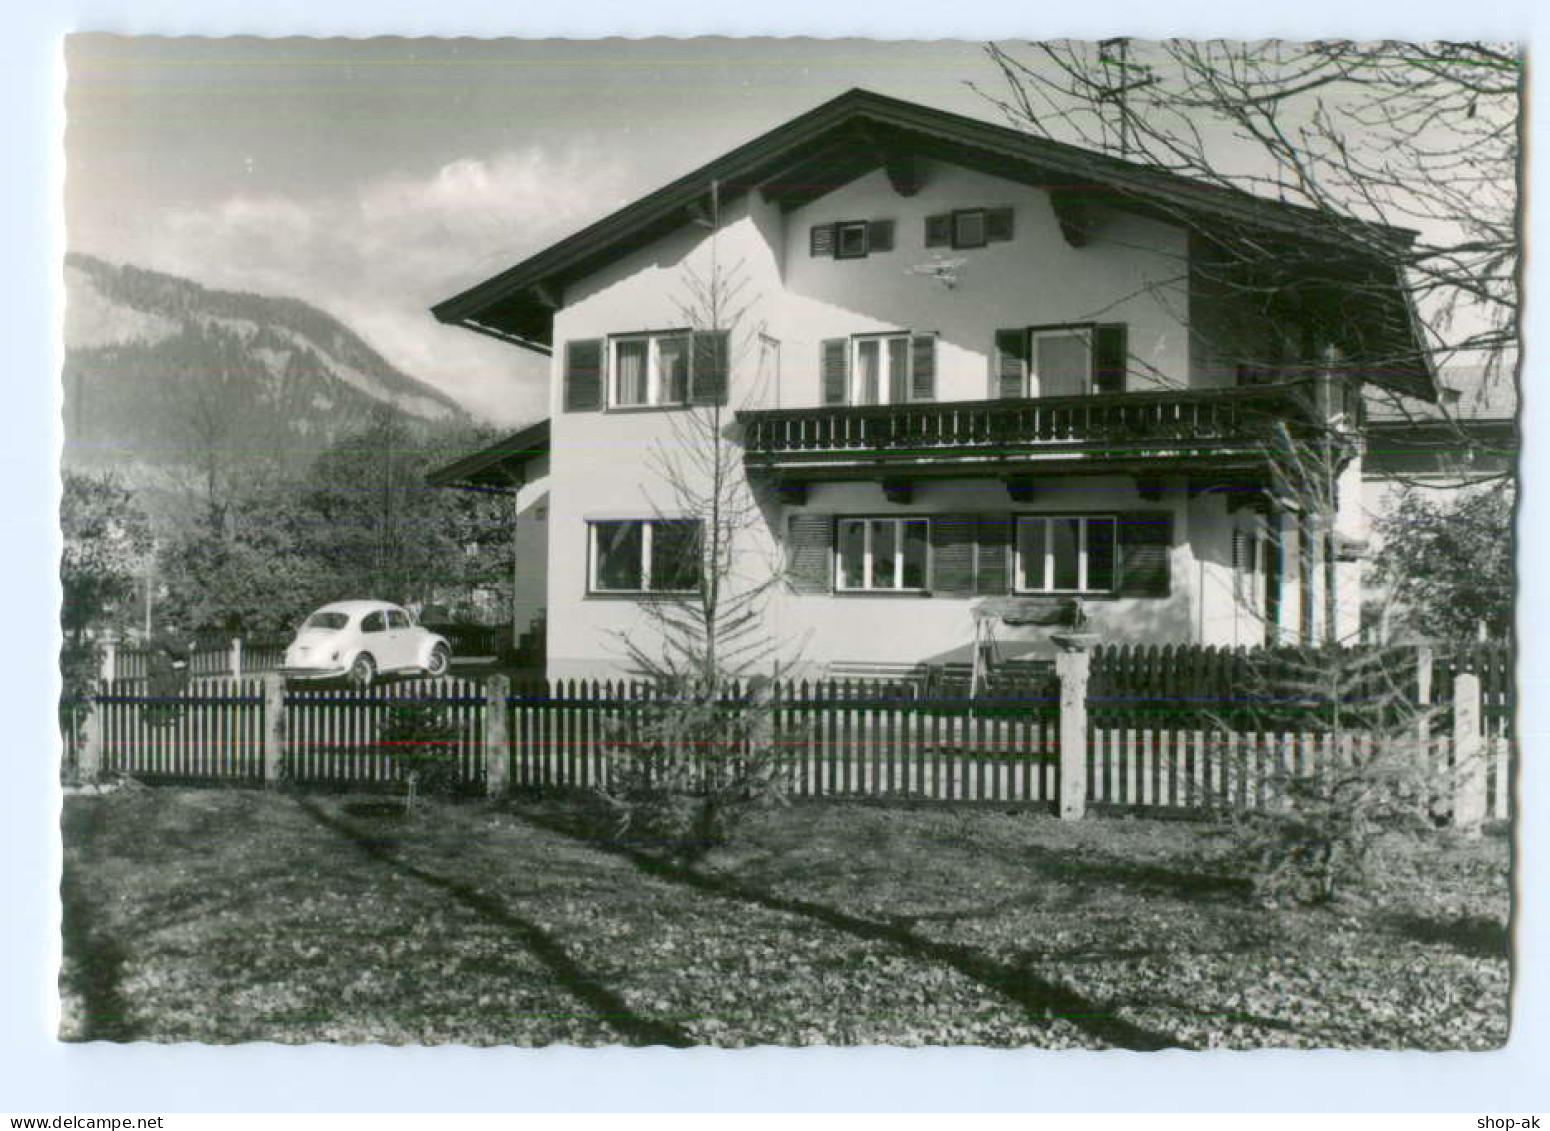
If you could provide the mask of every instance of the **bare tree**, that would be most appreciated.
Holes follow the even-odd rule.
[[[1511,46],[1486,43],[1109,41],[1098,43],[1056,42],[985,48],[1004,84],[981,92],[1022,129],[1199,181],[1213,190],[1266,197],[1311,209],[1327,238],[1307,247],[1292,271],[1268,271],[1269,261],[1299,254],[1293,244],[1266,245],[1262,233],[1214,231],[1208,273],[1273,314],[1295,307],[1286,335],[1296,351],[1294,322],[1308,323],[1310,288],[1328,289],[1338,298],[1325,317],[1349,320],[1372,281],[1322,260],[1332,243],[1394,268],[1411,286],[1433,362],[1480,364],[1490,380],[1510,379],[1518,344],[1518,169],[1523,57]],[[1416,230],[1414,241],[1393,238],[1395,227]],[[1359,364],[1380,366],[1393,359],[1362,357]],[[1193,227],[1187,207],[1179,207],[1178,221]]]

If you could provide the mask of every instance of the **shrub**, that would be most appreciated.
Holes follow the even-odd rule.
[[[681,862],[693,862],[729,840],[749,813],[787,802],[789,781],[782,746],[775,740],[769,681],[753,681],[746,694],[683,685],[667,689],[661,698],[646,701],[636,715],[615,725],[607,747],[607,777],[597,792],[614,817],[614,835],[652,844]]]
[[[456,793],[463,784],[457,746],[461,736],[461,728],[440,709],[424,704],[406,704],[392,707],[378,733],[378,742],[394,763],[399,777],[408,787],[405,801],[406,809],[412,809],[417,793],[446,797]]]
[[[1250,729],[1271,736],[1290,732],[1310,736],[1321,762],[1316,771],[1292,763],[1279,749],[1273,768],[1265,770],[1266,747],[1261,743],[1251,767],[1247,745],[1239,743],[1241,771],[1263,782],[1263,807],[1234,810],[1226,827],[1235,857],[1247,871],[1260,898],[1274,901],[1325,902],[1348,890],[1381,885],[1386,871],[1386,843],[1430,827],[1443,799],[1451,792],[1452,772],[1433,765],[1418,735],[1430,728],[1430,713],[1413,705],[1406,678],[1415,661],[1406,649],[1304,648],[1262,653],[1251,666],[1244,701],[1253,706],[1235,715],[1222,729]]]

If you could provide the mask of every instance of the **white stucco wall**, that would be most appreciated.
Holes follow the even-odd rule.
[[[1046,192],[949,166],[931,163],[923,189],[914,198],[897,196],[880,170],[785,216],[753,194],[726,206],[717,232],[692,224],[569,287],[555,321],[551,392],[552,462],[544,540],[548,564],[548,654],[552,676],[605,675],[622,671],[625,638],[646,639],[655,629],[647,608],[636,598],[587,596],[587,521],[683,513],[661,470],[662,455],[682,440],[685,411],[562,412],[564,342],[689,326],[687,273],[708,279],[714,265],[737,282],[743,318],[735,329],[731,409],[812,406],[820,402],[819,343],[828,338],[893,328],[939,333],[937,400],[986,398],[997,328],[1071,322],[1127,323],[1131,389],[1190,382],[1184,234],[1156,221],[1105,212],[1089,245],[1072,249],[1061,234]],[[1182,481],[1171,483],[1157,504],[1140,501],[1130,476],[1052,479],[1033,504],[1013,504],[1000,482],[947,480],[921,485],[908,506],[886,502],[876,482],[815,485],[803,507],[787,508],[768,498],[754,527],[744,532],[739,571],[753,579],[779,559],[788,513],[876,514],[1093,512],[1166,508],[1175,514],[1171,597],[1091,601],[1091,619],[1106,639],[1237,644],[1258,642],[1235,601],[1231,571],[1231,518],[1220,495],[1189,496]],[[768,602],[770,635],[806,663],[967,659],[972,636],[969,598],[794,595],[782,590]],[[1015,240],[939,255],[967,261],[953,290],[908,269],[933,257],[924,247],[924,217],[958,208],[1014,206]],[[834,220],[894,220],[895,250],[850,261],[811,257],[809,227]],[[758,333],[779,340],[779,381],[759,362]],[[1042,645],[1043,632],[1011,629],[1004,635],[1012,650]]]
[[[815,405],[821,402],[819,351],[822,340],[890,329],[939,333],[937,400],[982,400],[991,394],[990,379],[996,329],[1079,322],[1122,322],[1128,325],[1132,389],[1189,383],[1185,233],[1157,221],[1105,212],[1089,245],[1073,249],[1062,236],[1046,191],[940,163],[926,163],[926,184],[913,198],[896,195],[881,169],[790,213],[785,230],[786,296],[779,331],[789,360],[782,405]],[[924,218],[956,209],[1014,207],[1014,240],[967,250],[925,247]],[[895,222],[895,250],[846,261],[809,255],[810,227],[829,222],[889,219]],[[938,259],[964,259],[953,288],[909,269]]]
[[[545,456],[532,461],[526,468],[527,479],[515,494],[513,504],[513,645],[547,606],[549,503],[551,480],[549,472],[550,458]]]

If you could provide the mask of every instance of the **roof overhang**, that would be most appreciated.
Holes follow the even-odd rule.
[[[879,167],[886,170],[895,190],[908,197],[919,189],[916,160],[942,160],[1015,181],[1055,189],[1077,213],[1094,205],[1156,216],[1209,236],[1229,230],[1245,233],[1274,262],[1279,248],[1296,247],[1326,275],[1364,280],[1381,309],[1382,342],[1372,342],[1388,381],[1425,400],[1435,399],[1435,375],[1422,344],[1400,267],[1416,233],[1359,221],[1206,183],[1035,136],[1011,128],[854,89],[754,139],[433,308],[435,318],[545,353],[553,347],[553,320],[569,284],[691,222],[704,219],[712,187],[723,201],[754,191],[786,210],[798,207]]]
[[[501,492],[513,492],[529,480],[529,464],[548,453],[550,444],[550,422],[546,419],[513,434],[487,447],[428,473],[425,479],[430,486]]]

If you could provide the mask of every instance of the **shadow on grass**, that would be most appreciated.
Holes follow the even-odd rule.
[[[1488,917],[1465,915],[1442,921],[1413,914],[1396,914],[1388,918],[1388,925],[1404,937],[1420,943],[1446,946],[1467,957],[1486,959],[1506,959],[1510,957],[1510,935],[1505,925]]]
[[[370,836],[324,811],[315,801],[298,796],[296,804],[322,826],[349,841],[377,863],[447,894],[483,919],[510,932],[551,971],[558,983],[634,1046],[661,1045],[672,1047],[691,1047],[695,1042],[682,1027],[637,1016],[617,993],[585,971],[553,936],[533,923],[512,913],[502,902],[483,893],[470,884],[440,875],[402,860],[395,852],[396,842],[390,837]]]
[[[93,930],[91,909],[67,857],[61,878],[63,968],[60,975],[61,991],[74,996],[80,1003],[78,1029],[66,1040],[130,1042],[138,1038],[120,987],[126,955],[121,940],[108,936],[106,932]],[[98,819],[97,809],[66,809],[63,834],[66,844],[81,844],[93,836]]]
[[[1149,1051],[1188,1046],[1175,1037],[1131,1023],[1065,987],[961,945],[925,938],[896,921],[880,922],[813,901],[787,897],[672,862],[635,847],[602,841],[590,835],[585,824],[567,821],[553,812],[537,814],[514,811],[516,816],[546,830],[561,834],[627,860],[646,875],[731,901],[751,904],[773,911],[801,916],[861,939],[889,944],[912,957],[942,964],[1015,1002],[1035,1023],[1059,1017],[1093,1038],[1113,1047],[1136,1051]]]

